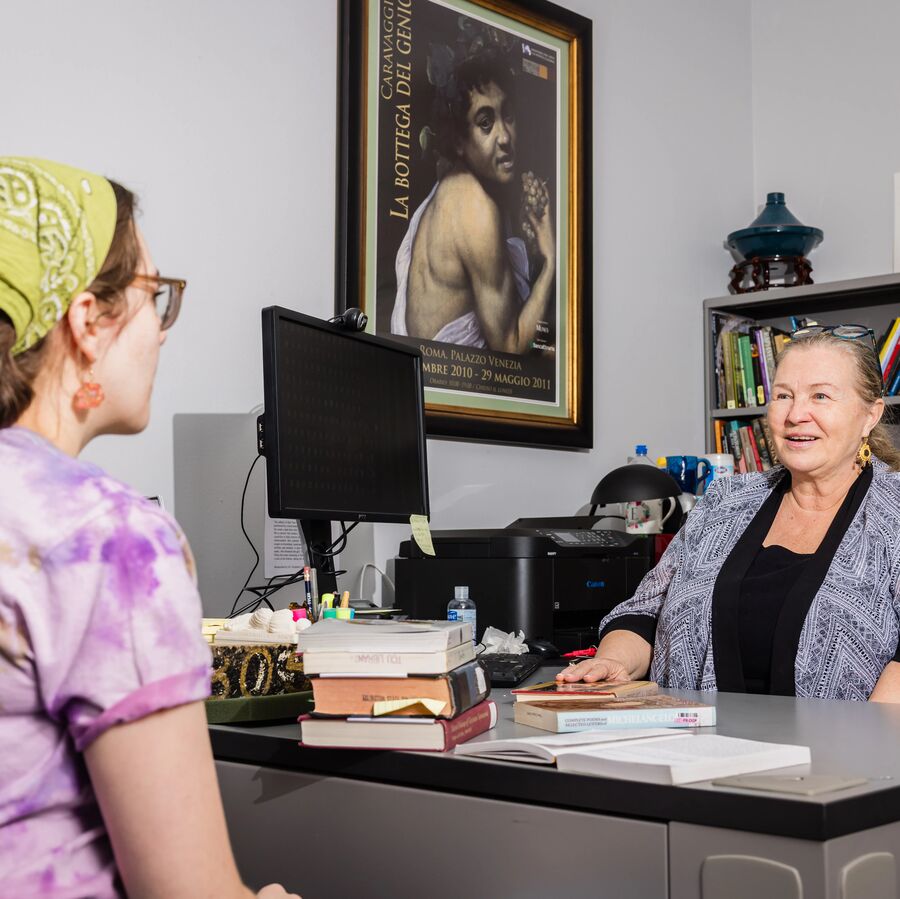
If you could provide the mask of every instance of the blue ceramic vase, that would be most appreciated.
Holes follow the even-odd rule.
[[[823,241],[823,233],[821,229],[803,225],[786,207],[783,192],[767,193],[767,202],[759,216],[746,228],[730,233],[725,244],[735,255],[739,261],[759,256],[806,256]]]

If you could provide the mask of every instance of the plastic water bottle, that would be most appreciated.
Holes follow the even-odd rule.
[[[635,448],[635,455],[627,457],[627,464],[638,464],[655,465],[650,459],[649,460],[647,446],[643,444],[638,444]]]
[[[473,642],[477,643],[476,628],[476,606],[474,601],[469,597],[469,586],[454,586],[454,597],[447,605],[447,620],[452,621],[469,622],[472,627]]]

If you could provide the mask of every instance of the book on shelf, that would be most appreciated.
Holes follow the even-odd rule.
[[[611,745],[641,741],[659,737],[689,737],[690,731],[674,731],[662,728],[654,729],[648,728],[630,730],[584,731],[533,737],[523,737],[501,740],[483,740],[466,743],[456,747],[455,754],[487,759],[512,761],[553,766],[560,755]]]
[[[517,702],[514,708],[514,719],[518,723],[558,733],[584,730],[653,727],[694,727],[715,725],[715,707],[666,695],[660,694],[641,698],[604,700],[584,698],[563,703],[547,702]]]
[[[752,329],[749,341],[749,348],[752,366],[754,382],[756,386],[756,405],[760,406],[764,406],[766,402],[766,389],[763,379],[763,373],[759,349],[756,339],[760,329]]]
[[[767,442],[761,419],[757,418],[751,420],[750,425],[758,453],[761,460],[763,472],[769,470],[773,467],[773,456]]]
[[[725,422],[720,419],[714,419],[715,443],[717,453],[730,453],[730,449],[725,432]]]
[[[748,334],[741,334],[738,339],[739,350],[740,354],[741,375],[744,393],[744,405],[749,408],[757,406],[757,393],[752,361],[750,338]]]
[[[417,716],[451,718],[459,715],[485,699],[490,692],[490,684],[483,665],[478,661],[472,661],[445,674],[431,676],[397,677],[374,676],[330,677],[315,676],[311,679],[314,704],[314,715],[319,716],[371,716],[376,713],[375,703],[403,700],[434,700],[433,711],[423,705],[403,708],[395,714],[406,717]]]
[[[735,472],[740,473],[746,473],[747,469],[746,462],[743,458],[743,454],[742,445],[739,432],[740,426],[736,420],[732,419],[727,423],[726,434],[729,448],[728,450],[734,458]]]
[[[734,375],[741,370],[739,344],[738,339],[741,333],[748,333],[753,322],[740,316],[715,311],[711,313],[714,378],[717,386],[717,400],[720,408],[736,408],[744,406],[743,386],[739,375]]]
[[[365,674],[369,676],[407,676],[444,674],[475,659],[475,646],[470,640],[449,649],[430,652],[339,651],[309,650],[303,653],[303,668],[306,675],[326,675]]]
[[[761,328],[759,333],[765,365],[767,398],[768,398],[772,381],[774,377],[776,366],[776,355],[774,341],[774,334],[772,326],[765,326]]]
[[[732,365],[734,370],[734,374],[736,398],[737,407],[746,407],[746,385],[743,370],[743,361],[740,346],[740,335],[732,333],[731,337],[732,357]]]
[[[361,619],[344,620],[336,619],[321,619],[299,634],[297,644],[299,652],[320,650],[362,652],[424,652],[445,651],[473,638],[472,625],[468,622],[445,621],[441,620],[429,621]]]
[[[900,345],[900,318],[895,318],[892,322],[879,344],[879,359],[883,374],[886,376],[890,367],[890,361],[897,346]]]
[[[775,445],[767,418],[763,417],[758,420],[764,436],[768,451],[772,460],[773,464],[777,464],[777,457],[775,451]]]
[[[497,721],[497,707],[489,698],[453,719],[419,718],[317,718],[306,716],[300,718],[301,745],[313,747],[388,750],[445,751],[493,728]]]
[[[790,335],[782,332],[773,333],[772,341],[774,348],[774,356],[776,364],[784,348],[791,340]]]
[[[558,770],[655,783],[677,785],[748,773],[809,764],[811,760],[810,748],[804,746],[769,743],[710,734],[691,734],[682,739],[660,738],[560,754],[557,759]]]
[[[894,320],[884,339],[884,343],[879,354],[879,359],[881,363],[885,396],[895,396],[900,386],[900,318]]]
[[[718,448],[721,433],[721,439],[725,452],[731,453],[735,461],[735,472],[740,473],[748,473],[769,471],[777,462],[770,431],[765,417],[762,416],[750,419],[730,419],[726,421],[716,420],[716,444]]]
[[[602,681],[591,683],[562,683],[551,681],[511,690],[517,702],[560,702],[589,697],[624,698],[657,695],[659,686],[653,681],[641,681],[619,682]]]
[[[736,391],[733,366],[726,361],[721,362],[724,373],[725,394],[723,396],[720,385],[719,394],[718,405],[723,408],[733,409],[737,407],[736,396]],[[723,360],[730,360],[732,352],[730,342],[731,335],[729,331],[722,334],[723,347],[721,351]]]
[[[765,338],[763,327],[751,328],[751,334],[753,342],[752,351],[754,355],[754,367],[758,374],[757,380],[759,405],[764,405],[768,402],[769,396],[770,375],[771,371],[766,357],[764,344]]]
[[[715,311],[711,312],[714,365],[714,378],[717,409],[751,408],[765,405],[769,399],[771,383],[778,356],[790,338],[785,332],[767,325],[761,326],[752,320],[736,315]]]
[[[737,430],[741,442],[742,456],[742,461],[744,464],[744,469],[748,472],[754,472],[758,470],[750,439],[751,430],[745,425],[740,425]]]
[[[762,459],[762,455],[758,444],[756,434],[751,422],[745,426],[755,465],[757,472],[768,471],[771,466],[765,464]]]

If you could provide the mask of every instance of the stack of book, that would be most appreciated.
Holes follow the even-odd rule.
[[[599,682],[591,684],[579,683],[571,684],[545,683],[511,691],[516,699],[514,718],[517,723],[558,733],[564,733],[600,729],[622,729],[656,727],[691,727],[715,725],[715,707],[658,693],[658,685],[648,680],[623,683]]]
[[[425,750],[444,751],[493,727],[497,720],[496,705],[487,698],[491,688],[484,667],[475,658],[471,626],[467,622],[356,620],[322,619],[298,636],[298,651],[302,653],[304,672],[312,681],[314,711],[300,719],[302,745],[322,747]]]

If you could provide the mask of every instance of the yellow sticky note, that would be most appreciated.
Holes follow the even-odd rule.
[[[435,552],[432,541],[428,520],[426,516],[414,514],[410,516],[410,524],[413,538],[424,554],[430,556],[435,556]]]
[[[434,716],[441,712],[445,705],[444,701],[427,698],[411,698],[409,699],[377,701],[373,703],[372,716],[376,717],[402,711],[411,712],[420,706],[427,710],[428,714]]]

